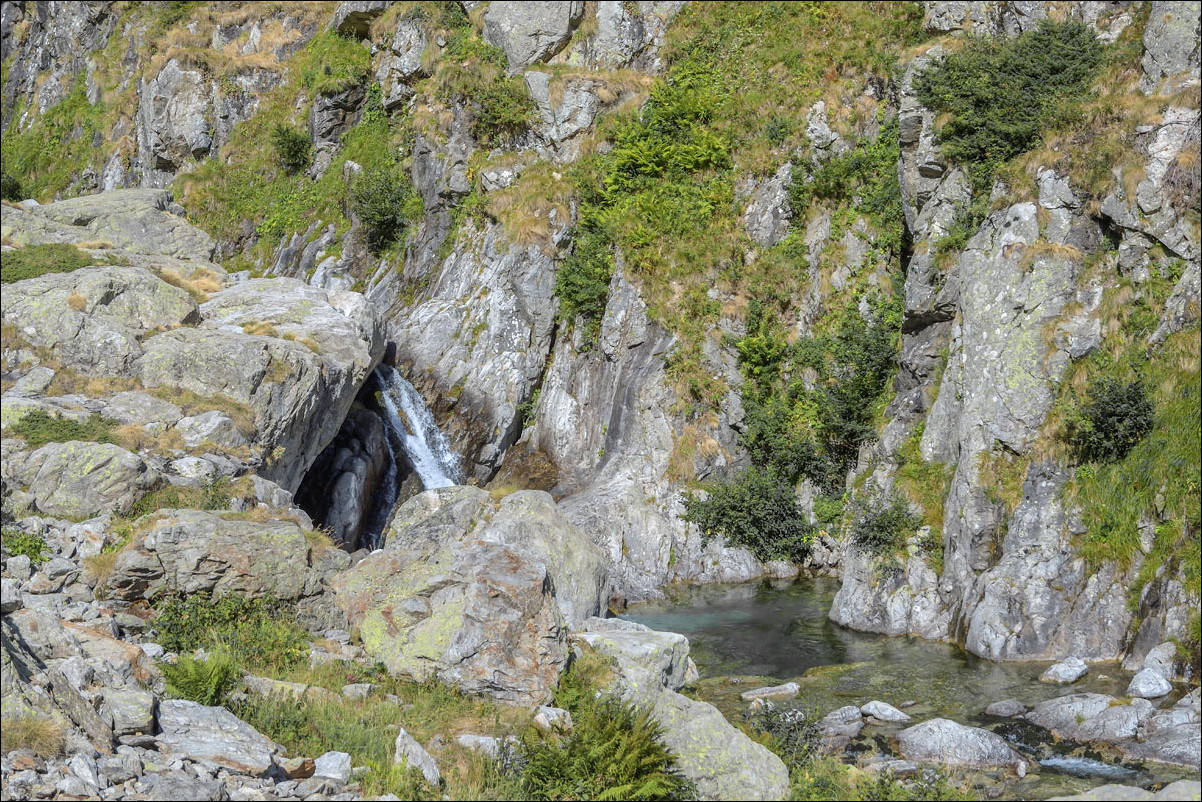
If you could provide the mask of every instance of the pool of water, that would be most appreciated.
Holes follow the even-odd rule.
[[[1044,741],[1046,733],[1022,722],[1009,722],[983,715],[991,702],[1014,698],[1029,706],[1069,693],[1093,692],[1123,697],[1131,676],[1116,663],[1093,664],[1088,675],[1069,688],[1037,681],[1050,662],[996,663],[978,658],[955,646],[914,637],[889,637],[852,631],[836,625],[826,616],[840,582],[832,579],[802,579],[794,582],[766,581],[736,585],[681,586],[669,590],[667,598],[633,605],[623,617],[659,630],[686,634],[701,677],[697,695],[719,707],[733,721],[745,715],[748,707],[739,694],[749,688],[793,679],[802,689],[794,705],[823,714],[841,706],[878,699],[905,709],[917,721],[939,717],[996,730],[1026,756],[1037,773],[1004,789],[1003,798],[1037,798],[1077,792],[1109,781],[1143,785],[1190,776],[1186,771],[1095,759]],[[869,729],[883,745],[904,724]],[[1175,692],[1159,704],[1171,704],[1180,694]]]

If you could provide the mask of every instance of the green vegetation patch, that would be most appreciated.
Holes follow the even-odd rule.
[[[988,192],[997,167],[1038,144],[1043,131],[1052,126],[1066,105],[1086,95],[1103,60],[1103,47],[1090,28],[1080,23],[1043,20],[1038,27],[1013,39],[972,37],[963,48],[947,55],[943,60],[918,76],[915,85],[921,103],[932,110],[951,115],[938,134],[944,156],[968,167],[975,190]]]
[[[686,499],[686,520],[697,525],[705,537],[721,534],[729,545],[747,547],[761,561],[780,559],[798,561],[803,560],[815,533],[799,509],[793,484],[782,479],[773,470],[750,467],[732,479],[710,482],[704,486],[707,494],[705,498],[694,495]]]
[[[279,672],[297,668],[307,662],[309,651],[307,634],[278,603],[265,599],[247,599],[238,595],[212,599],[202,594],[164,599],[156,605],[154,624],[159,642],[169,651],[188,653],[200,648],[223,652],[229,660],[246,670],[264,672]],[[202,673],[208,669],[196,669]]]
[[[1126,456],[1153,428],[1154,410],[1142,379],[1123,381],[1112,377],[1102,376],[1090,383],[1088,390],[1089,399],[1070,415],[1067,421],[1066,439],[1083,462],[1115,462]]]
[[[9,427],[10,434],[23,438],[31,448],[37,448],[52,442],[82,441],[104,443],[115,443],[113,434],[119,423],[113,420],[96,415],[91,415],[83,421],[56,415],[42,409],[33,409]]]
[[[29,245],[16,249],[5,251],[0,262],[0,285],[32,278],[47,274],[71,272],[94,264],[92,257],[73,245],[61,243],[48,243],[44,244]]]
[[[10,556],[16,556],[23,555],[29,557],[32,564],[36,565],[49,561],[51,554],[49,547],[40,536],[27,533],[17,527],[5,526],[0,530],[0,543]]]

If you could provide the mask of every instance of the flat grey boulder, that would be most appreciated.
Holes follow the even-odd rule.
[[[1148,699],[1159,698],[1166,695],[1172,691],[1172,684],[1157,670],[1150,668],[1146,668],[1135,674],[1127,688],[1127,695],[1132,697]]]
[[[1071,684],[1087,674],[1089,670],[1088,665],[1078,657],[1071,657],[1063,661],[1055,664],[1048,668],[1040,677],[1040,682],[1060,684]]]
[[[7,285],[0,299],[3,323],[16,327],[23,337],[32,344],[48,349],[68,368],[88,375],[127,376],[134,372],[136,361],[142,352],[138,338],[153,330],[173,328],[199,320],[197,306],[187,293],[139,267],[83,267],[72,272],[48,274]]]
[[[575,27],[583,17],[584,3],[577,0],[549,0],[544,2],[504,3],[490,4],[484,16],[484,39],[505,51],[510,72],[514,73],[538,61],[544,61],[559,52],[568,42]]]
[[[155,739],[160,751],[199,763],[214,771],[227,769],[235,773],[261,777],[269,775],[275,764],[275,756],[283,751],[281,747],[222,707],[209,707],[185,700],[164,700],[159,703],[158,721],[161,732]]]
[[[751,701],[757,699],[790,699],[795,697],[800,689],[797,683],[791,682],[776,686],[768,686],[746,691],[740,694],[741,699],[745,701]]]
[[[91,195],[86,195],[21,210],[4,207],[3,235],[21,243],[50,241],[65,242],[104,241],[116,249],[137,254],[163,255],[191,261],[204,262],[212,258],[215,244],[210,236],[170,211],[178,210],[169,191],[160,189],[122,189]],[[44,221],[51,226],[35,224]],[[27,222],[26,218],[33,218],[35,222]]]
[[[396,739],[394,754],[394,764],[405,764],[411,769],[419,770],[427,782],[435,788],[439,786],[441,775],[435,760],[405,729],[401,728]]]
[[[344,784],[350,781],[352,768],[351,757],[348,753],[337,751],[329,751],[315,759],[313,776],[331,779]]]
[[[967,726],[945,719],[931,719],[901,731],[898,735],[899,750],[902,756],[910,760],[953,766],[961,766],[980,769],[1011,768],[1021,777],[1025,776],[1027,765],[1025,760],[1009,746],[1004,738],[986,730]]]
[[[1112,706],[1118,701],[1113,697],[1101,694],[1085,693],[1064,696],[1042,702],[1026,714],[1026,719],[1032,723],[1050,730],[1055,734],[1063,738],[1076,739],[1077,730],[1081,723],[1098,715]]]
[[[137,499],[161,484],[161,475],[145,463],[139,456],[112,444],[73,441],[64,443],[50,443],[31,453],[20,468],[18,479],[27,487],[34,506],[41,514],[78,519],[90,518],[103,513],[126,514]]]
[[[870,716],[884,722],[906,722],[912,720],[911,716],[888,704],[878,700],[874,700],[860,707],[863,716]]]
[[[318,593],[321,580],[313,569],[313,550],[300,526],[291,520],[255,521],[226,518],[214,512],[185,510],[159,510],[144,521],[143,528],[118,555],[111,573],[97,588],[97,593],[112,598],[130,601],[167,594],[212,594],[216,596],[235,595],[291,600]]]

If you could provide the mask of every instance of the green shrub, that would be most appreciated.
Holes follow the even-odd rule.
[[[607,303],[609,286],[614,268],[614,261],[611,242],[602,229],[596,224],[583,223],[575,232],[572,250],[561,262],[556,273],[556,293],[560,300],[559,317],[564,321],[570,323],[578,317],[582,318],[586,329],[586,340],[591,340],[596,334]]]
[[[814,530],[805,520],[797,504],[794,487],[771,470],[751,467],[732,479],[715,481],[704,485],[709,497],[690,496],[686,501],[685,519],[699,527],[706,538],[721,534],[729,545],[747,547],[761,561],[783,559],[799,561],[807,554]]]
[[[119,425],[116,421],[96,415],[91,415],[83,421],[58,416],[42,409],[33,409],[9,427],[10,433],[24,439],[30,447],[36,448],[51,442],[85,441],[103,443],[113,443],[113,430]]]
[[[906,499],[897,496],[887,500],[880,500],[866,505],[852,521],[852,542],[866,550],[880,554],[888,553],[903,548],[907,540],[915,534],[922,521],[922,517],[912,513]]]
[[[191,700],[207,706],[220,705],[238,678],[238,670],[232,654],[227,649],[213,648],[204,660],[196,659],[187,655],[179,657],[175,664],[163,664],[162,668],[167,684],[167,692],[175,698]]]
[[[573,731],[563,742],[530,734],[524,744],[525,767],[522,774],[522,783],[526,798],[541,800],[660,800],[684,798],[685,782],[673,771],[674,757],[658,739],[663,731],[648,709],[641,710],[614,697],[605,697],[573,711]]]
[[[1089,401],[1067,419],[1067,440],[1081,460],[1089,462],[1115,462],[1121,460],[1153,429],[1154,410],[1142,380],[1126,382],[1112,377],[1102,377],[1090,383],[1088,390]]]
[[[421,215],[421,200],[409,181],[396,168],[378,167],[361,172],[352,183],[350,193],[350,203],[352,212],[364,225],[367,242],[373,252],[379,253],[402,237],[410,221]]]
[[[9,555],[14,556],[22,555],[27,556],[34,565],[46,562],[50,559],[49,548],[45,542],[40,536],[29,534],[18,528],[6,526],[0,530],[0,542]]]
[[[22,190],[20,182],[17,178],[6,171],[0,172],[0,199],[8,201],[19,201],[23,199],[22,194]]]
[[[70,272],[93,264],[92,257],[70,244],[54,243],[27,246],[5,252],[0,260],[0,282],[4,284],[37,277],[45,274]]]
[[[281,163],[290,174],[306,169],[310,164],[312,146],[308,135],[301,130],[282,124],[276,124],[272,131],[271,139],[272,144]]]
[[[281,605],[263,598],[250,600],[239,596],[229,596],[214,600],[200,594],[168,598],[156,605],[155,629],[158,633],[158,642],[170,651],[185,653],[202,647],[227,650],[235,662],[250,669],[286,670],[303,664],[308,659],[308,637]]]
[[[943,61],[919,75],[914,86],[922,103],[934,111],[952,115],[939,134],[943,155],[968,167],[976,190],[987,192],[997,166],[1037,145],[1042,131],[1052,125],[1065,104],[1084,96],[1103,60],[1103,50],[1092,30],[1078,22],[1057,23],[1046,19],[1036,28],[1014,39],[973,37],[962,50],[948,54]]]
[[[534,103],[521,79],[515,77],[489,83],[471,96],[473,114],[471,126],[473,134],[482,145],[489,146],[520,133],[528,127],[534,116]]]

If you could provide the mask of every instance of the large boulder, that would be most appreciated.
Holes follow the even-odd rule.
[[[573,636],[578,642],[590,644],[612,658],[619,675],[613,689],[628,702],[649,708],[663,729],[661,740],[674,754],[678,771],[694,784],[700,800],[772,800],[785,798],[789,788],[788,773],[780,758],[730,724],[713,705],[691,699],[676,692],[684,677],[683,667],[688,661],[688,641],[673,633],[656,632],[643,627],[613,626],[598,620],[589,621],[589,628],[598,631]]]
[[[226,518],[216,513],[185,509],[157,511],[140,525],[141,530],[118,555],[111,573],[96,590],[99,595],[130,601],[167,594],[235,595],[291,600],[320,593],[320,577],[312,566],[314,554],[302,528],[291,520],[253,521]]]
[[[901,731],[898,735],[899,750],[902,756],[910,760],[981,769],[992,769],[1002,767],[1013,768],[1020,777],[1025,776],[1027,765],[1020,755],[1012,749],[1004,738],[987,730],[967,726],[945,719],[931,719]]]
[[[23,210],[5,207],[3,235],[19,243],[50,241],[68,242],[101,241],[109,243],[115,249],[136,254],[160,255],[203,263],[212,257],[215,246],[210,236],[173,212],[183,210],[174,204],[171,193],[162,189],[120,189],[93,195],[86,195]],[[38,221],[47,221],[51,226],[37,225]],[[49,228],[50,238],[42,232]]]
[[[65,366],[88,375],[122,376],[130,374],[142,352],[138,339],[153,330],[173,328],[198,321],[197,306],[187,293],[142,269],[130,267],[89,267],[66,273],[48,274],[7,285],[0,301],[4,324],[14,326],[29,343],[49,349]]]
[[[145,341],[139,368],[141,381],[148,387],[178,387],[208,397],[225,396],[249,407],[254,413],[255,442],[267,454],[267,464],[259,473],[294,493],[308,468],[338,431],[359,390],[382,356],[384,343],[381,323],[374,311],[358,293],[321,290],[290,278],[248,281],[218,293],[200,307],[201,327],[164,332]]]
[[[1161,2],[1152,2],[1144,37],[1144,52],[1141,65],[1143,71],[1140,86],[1145,92],[1161,92],[1170,94],[1191,85],[1197,87],[1200,79],[1199,61],[1200,12],[1198,3]]]
[[[560,51],[568,42],[575,27],[583,17],[584,3],[577,0],[546,0],[539,2],[490,4],[484,16],[484,36],[487,42],[505,50],[510,72],[516,72],[538,61],[546,60]]]
[[[275,756],[284,752],[281,747],[222,707],[210,707],[186,700],[162,700],[158,709],[158,723],[161,731],[156,740],[159,751],[197,762],[213,771],[228,770],[234,773],[255,776],[268,776],[276,766]]]
[[[337,603],[353,626],[359,627],[367,652],[395,673],[422,679],[437,678],[473,693],[488,693],[503,701],[525,704],[546,701],[568,656],[563,623],[598,613],[608,594],[603,557],[597,547],[562,517],[548,494],[524,490],[495,503],[486,491],[468,487],[453,487],[421,493],[397,509],[383,548],[331,580]]]
[[[73,441],[62,443],[50,443],[33,452],[21,463],[16,479],[27,488],[33,507],[41,513],[54,516],[82,519],[105,513],[125,514],[136,500],[161,483],[161,475],[145,463],[141,457],[112,444]]]

